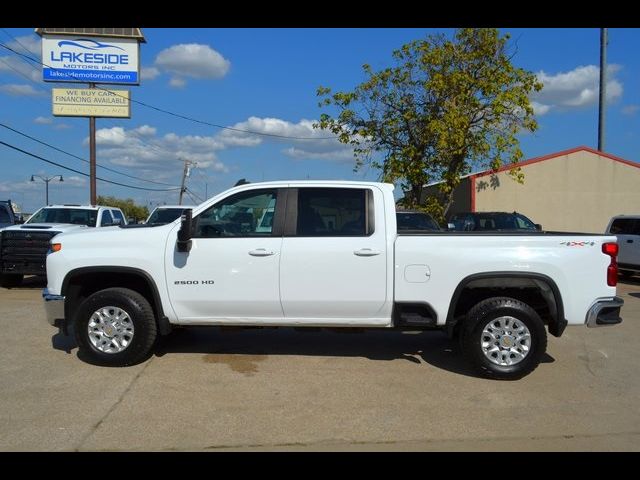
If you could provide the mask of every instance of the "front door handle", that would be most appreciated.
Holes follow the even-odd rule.
[[[354,251],[354,254],[357,256],[367,257],[371,256],[375,256],[381,254],[382,252],[377,250],[373,250],[369,248],[362,248],[362,249]]]
[[[633,240],[631,239],[627,239],[627,243],[633,243]]]
[[[271,251],[267,251],[267,250],[263,248],[260,248],[249,251],[249,255],[259,257],[271,256],[275,254],[275,252]]]

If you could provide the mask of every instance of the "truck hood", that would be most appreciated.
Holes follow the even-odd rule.
[[[35,231],[53,231],[64,232],[82,229],[90,229],[85,225],[70,224],[58,223],[34,223],[32,224],[28,224],[16,225],[9,227],[3,230],[20,231],[26,230]]]

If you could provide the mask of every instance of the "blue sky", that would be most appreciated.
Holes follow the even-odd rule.
[[[191,192],[184,202],[196,203],[231,186],[241,177],[252,181],[290,179],[345,179],[376,180],[379,172],[367,169],[354,174],[351,151],[336,142],[317,139],[328,135],[310,128],[321,112],[317,105],[316,88],[321,85],[337,90],[351,89],[364,79],[361,65],[368,62],[375,70],[391,65],[391,52],[407,42],[435,32],[451,33],[451,29],[142,29],[148,43],[141,45],[142,84],[129,87],[135,100],[210,123],[287,136],[315,138],[311,140],[286,140],[255,136],[186,121],[134,104],[131,119],[98,119],[98,164],[137,178],[179,186],[185,156],[197,163],[186,183]],[[499,29],[512,35],[512,45],[518,47],[513,63],[536,73],[546,86],[533,100],[540,129],[535,133],[520,136],[526,159],[581,145],[597,146],[599,29]],[[88,118],[52,117],[50,89],[57,84],[42,82],[42,72],[5,49],[0,49],[0,122],[88,160]],[[605,151],[633,161],[640,161],[640,29],[609,29],[609,104],[607,114]],[[28,181],[32,175],[64,175],[65,182],[50,181],[50,203],[88,203],[89,179],[0,146],[0,199],[10,198],[30,213],[44,204],[45,183]],[[88,165],[0,127],[0,140],[88,174]],[[177,203],[178,193],[137,190],[98,182],[98,194],[134,199],[139,204]],[[0,42],[22,53],[25,47],[40,57],[40,39],[31,28],[5,28],[0,31]],[[171,188],[131,178],[98,168],[99,177],[139,187]]]

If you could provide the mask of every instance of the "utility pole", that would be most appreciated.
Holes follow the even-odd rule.
[[[598,151],[603,151],[605,146],[604,141],[605,113],[606,103],[607,62],[606,57],[606,50],[608,41],[607,38],[607,28],[600,28],[600,75],[599,98],[598,138]]]
[[[182,178],[180,191],[179,196],[179,200],[178,204],[182,206],[183,195],[186,190],[186,185],[185,187],[186,179],[190,173],[190,169],[191,165],[196,165],[196,163],[189,160],[185,158],[184,161],[184,165],[183,174]]]
[[[89,116],[89,128],[90,158],[90,204],[95,206],[97,202],[96,181],[96,125],[94,116]],[[90,82],[89,87],[91,89],[95,88],[95,84]]]

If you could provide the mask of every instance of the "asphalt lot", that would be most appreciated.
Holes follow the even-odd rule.
[[[549,336],[548,356],[534,373],[517,382],[498,382],[478,378],[465,365],[455,343],[439,332],[415,333],[372,331],[362,333],[304,332],[287,329],[222,330],[202,328],[179,331],[164,340],[153,357],[141,365],[117,369],[91,366],[78,359],[74,340],[46,324],[40,298],[42,283],[30,277],[21,289],[0,289],[0,451],[94,450],[98,451],[353,450],[483,451],[487,450],[532,451],[640,451],[640,278],[619,284],[618,294],[624,298],[623,324],[608,328],[569,327],[561,339]]]

